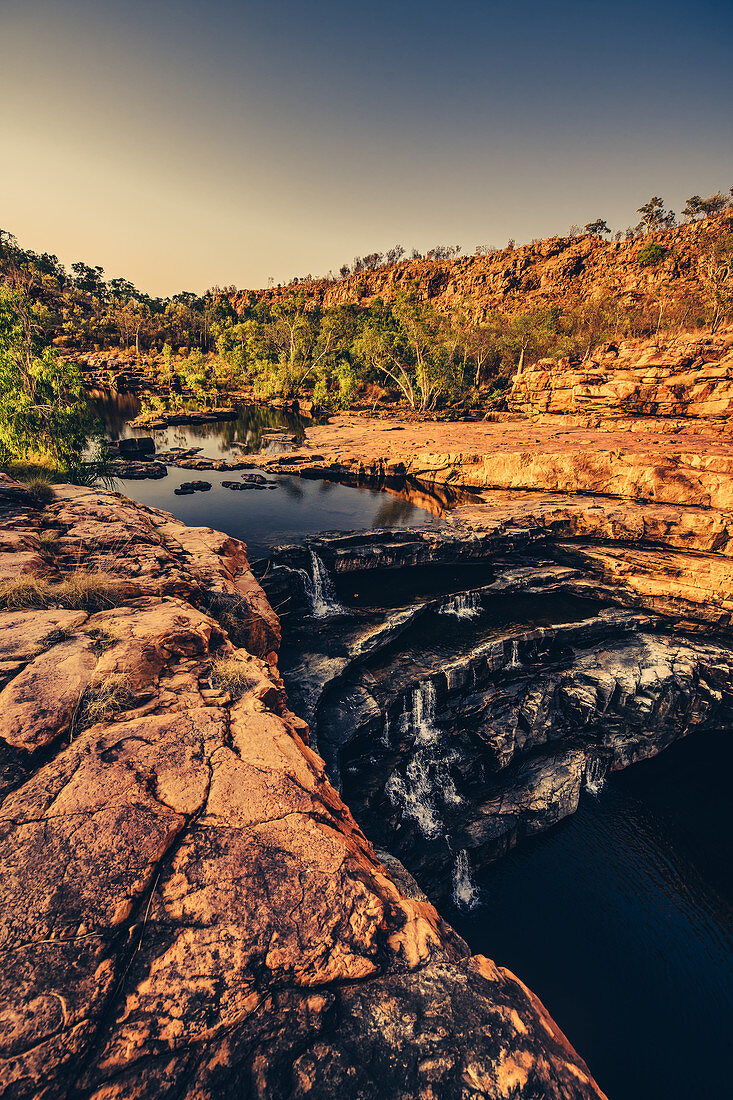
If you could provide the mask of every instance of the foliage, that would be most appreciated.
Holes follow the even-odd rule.
[[[0,287],[0,444],[9,456],[21,458],[35,452],[44,452],[53,458],[62,469],[75,470],[82,466],[84,453],[97,431],[82,396],[81,375],[75,364],[60,359],[44,337],[41,312],[21,288]]]
[[[645,204],[636,211],[641,215],[643,224],[647,232],[657,231],[675,227],[675,215],[673,211],[667,211],[664,206],[664,200],[659,196],[654,196]]]
[[[700,238],[705,248],[698,267],[701,290],[680,302],[669,299],[661,280],[650,280],[645,294],[623,306],[612,297],[568,298],[553,306],[477,316],[475,304],[466,299],[438,310],[409,279],[409,261],[402,245],[358,257],[340,270],[341,277],[356,276],[348,292],[353,302],[324,308],[322,295],[307,288],[313,276],[295,281],[286,293],[236,295],[234,287],[214,287],[201,296],[185,291],[163,300],[147,296],[125,278],[106,279],[103,269],[78,261],[68,274],[55,256],[23,250],[9,233],[0,233],[0,449],[17,461],[43,452],[53,479],[64,477],[86,482],[105,474],[106,460],[100,441],[90,463],[96,432],[83,402],[79,370],[52,347],[97,349],[121,346],[123,363],[137,359],[148,371],[158,395],[144,400],[144,414],[208,405],[240,390],[292,399],[307,394],[319,411],[347,408],[360,396],[399,396],[414,410],[427,412],[464,402],[499,400],[505,381],[529,359],[564,356],[585,357],[601,341],[649,334],[681,322],[718,325],[730,314],[730,256],[722,214],[731,201],[719,192],[705,198],[692,195],[684,209],[685,218],[717,218]],[[629,241],[651,231],[664,233],[677,223],[656,194],[640,208],[641,222],[625,231]],[[398,265],[394,285],[402,289],[389,304],[371,296],[381,282],[366,276],[387,265]],[[635,257],[640,267],[655,266],[671,253],[663,237],[646,242]],[[424,255],[413,248],[411,260],[451,261],[460,251],[458,246],[437,245]],[[604,218],[571,228],[571,235],[601,237],[611,232]],[[703,243],[720,224],[719,238],[707,248]],[[478,245],[475,255],[490,255],[494,248]]]
[[[597,237],[610,233],[610,230],[605,219],[596,219],[596,220],[585,225],[585,230],[589,235]]]
[[[656,265],[667,257],[670,250],[658,241],[653,241],[641,248],[636,255],[636,262],[643,267]]]
[[[699,272],[712,329],[714,333],[723,321],[733,316],[733,230],[731,219],[727,219],[727,224],[721,226],[720,232],[704,251],[700,259]]]

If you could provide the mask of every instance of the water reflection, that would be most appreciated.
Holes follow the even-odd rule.
[[[141,406],[138,398],[133,395],[119,395],[113,398],[108,396],[97,398],[91,403],[103,423],[111,440],[139,436],[152,436],[159,451],[175,448],[199,448],[202,456],[214,458],[259,452],[276,453],[305,438],[305,428],[310,421],[288,410],[252,405],[238,407],[236,419],[195,424],[171,425],[161,429],[134,428],[130,422],[139,414]],[[267,438],[270,432],[281,438]]]
[[[345,531],[441,523],[442,508],[426,508],[406,494],[393,495],[389,491],[348,486],[325,480],[307,480],[294,476],[277,476],[261,470],[276,488],[235,492],[224,488],[221,482],[238,478],[237,472],[196,471],[168,467],[168,475],[159,481],[118,480],[115,488],[141,503],[170,512],[188,525],[206,525],[228,533],[246,542],[252,558],[266,557],[273,545],[296,542],[325,531]],[[288,411],[264,406],[240,407],[236,419],[214,423],[175,425],[155,430],[133,429],[127,420],[139,411],[139,401],[130,395],[96,401],[97,412],[104,419],[110,439],[152,434],[157,450],[200,448],[200,455],[210,458],[233,457],[256,453],[276,453],[303,439],[308,421]],[[184,482],[202,478],[213,486],[210,492],[177,497],[173,491]]]

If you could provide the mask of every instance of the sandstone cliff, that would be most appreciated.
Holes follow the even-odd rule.
[[[421,895],[397,887],[324,775],[323,762],[308,748],[306,727],[288,709],[275,661],[280,626],[248,567],[243,544],[206,529],[193,530],[111,493],[60,487],[52,504],[39,510],[21,488],[5,481],[0,488],[0,566],[6,610],[0,612],[2,804],[2,1097],[17,1098],[287,1097],[553,1097],[571,1100],[601,1095],[585,1067],[534,996],[514,976],[468,950]]]
[[[682,420],[676,427],[688,432],[692,429],[683,420],[726,420],[733,410],[733,330],[727,329],[716,334],[685,334],[666,340],[631,341],[604,346],[583,362],[543,360],[526,366],[514,376],[508,399],[509,409],[533,418],[540,414],[575,415],[576,421],[608,428],[608,420],[625,420],[624,427],[632,430],[645,428],[644,417]]]

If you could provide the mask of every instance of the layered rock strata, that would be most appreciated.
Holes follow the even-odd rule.
[[[291,578],[291,607],[281,664],[287,687],[308,719],[328,771],[370,839],[399,856],[433,899],[448,894],[457,853],[469,854],[473,868],[497,858],[522,839],[551,826],[576,810],[583,789],[596,790],[608,773],[655,754],[694,730],[728,727],[733,719],[733,646],[729,622],[704,622],[708,608],[668,594],[663,614],[632,611],[654,601],[625,587],[623,577],[604,584],[586,559],[569,565],[567,545],[554,541],[550,530],[498,531],[462,539],[457,531],[320,538],[316,547],[333,572],[344,601],[327,619],[309,617],[308,592],[297,594],[306,566],[299,548],[280,551],[265,581],[283,599]],[[697,615],[697,621],[680,619],[680,612]]]
[[[510,409],[535,418],[538,414],[575,415],[599,423],[610,413],[615,417],[726,419],[733,410],[733,332],[728,330],[715,336],[686,334],[669,343],[652,342],[604,345],[583,362],[543,360],[526,366],[515,374],[508,399]]]
[[[604,372],[605,381],[568,382],[572,366],[541,364],[514,380],[516,407],[533,418],[508,415],[490,422],[402,424],[347,415],[308,430],[304,445],[292,455],[270,459],[270,469],[384,487],[418,503],[451,492],[455,500],[443,527],[326,537],[311,542],[347,599],[327,631],[308,626],[307,590],[298,583],[309,566],[299,548],[283,548],[266,582],[282,600],[289,592],[303,624],[296,648],[286,636],[283,669],[309,718],[332,777],[370,837],[397,854],[434,898],[450,888],[450,866],[459,854],[476,866],[575,810],[583,789],[596,789],[606,773],[660,751],[673,740],[697,729],[727,727],[731,722],[733,575],[733,437],[727,422],[731,337],[725,334],[703,340],[680,340],[676,347],[622,349],[587,370]],[[369,577],[381,575],[383,592],[408,589],[404,576],[426,576],[426,570],[444,569],[447,579],[443,599],[418,593],[403,605],[383,601]],[[502,620],[502,592],[533,600],[523,616]],[[543,621],[550,591],[569,605]],[[484,565],[485,575],[468,583],[460,571]],[[572,600],[597,601],[583,616]],[[355,593],[371,592],[368,609]],[[459,624],[449,630],[450,603]]]
[[[584,1098],[601,1095],[587,1069],[534,996],[513,975],[467,949],[418,891],[396,885],[326,777],[322,760],[308,747],[306,726],[289,711],[275,662],[280,625],[249,569],[243,544],[208,529],[190,529],[114,494],[66,487],[41,511],[17,485],[0,485],[0,590],[1,728],[4,785],[0,816],[3,951],[0,1095],[11,1098],[196,1098],[230,1096]]]

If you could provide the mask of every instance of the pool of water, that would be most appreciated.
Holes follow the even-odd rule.
[[[327,531],[344,531],[443,523],[439,508],[433,513],[406,498],[383,490],[346,486],[326,481],[265,474],[277,488],[239,492],[223,488],[222,482],[240,480],[240,471],[184,470],[169,466],[167,476],[157,481],[117,479],[114,488],[140,503],[172,513],[179,520],[193,526],[208,526],[224,531],[246,542],[252,562],[267,556],[274,545],[301,541],[306,537]],[[132,429],[128,421],[139,411],[139,403],[133,396],[95,402],[111,440],[136,435],[152,435],[158,451],[174,448],[199,448],[202,456],[213,458],[236,458],[246,454],[273,453],[287,449],[290,444],[268,437],[268,433],[284,433],[290,441],[303,438],[306,422],[290,412],[261,406],[240,408],[237,419],[218,423],[173,426],[154,431]],[[184,482],[206,480],[213,488],[190,496],[176,496],[174,490]]]
[[[597,798],[584,794],[578,813],[495,864],[479,877],[483,904],[469,914],[450,912],[448,917],[472,947],[518,974],[537,994],[586,1061],[610,1100],[722,1100],[733,1094],[727,1053],[733,1028],[733,869],[730,854],[733,837],[728,776],[733,765],[733,733],[698,734],[671,747],[658,757],[613,776]]]

